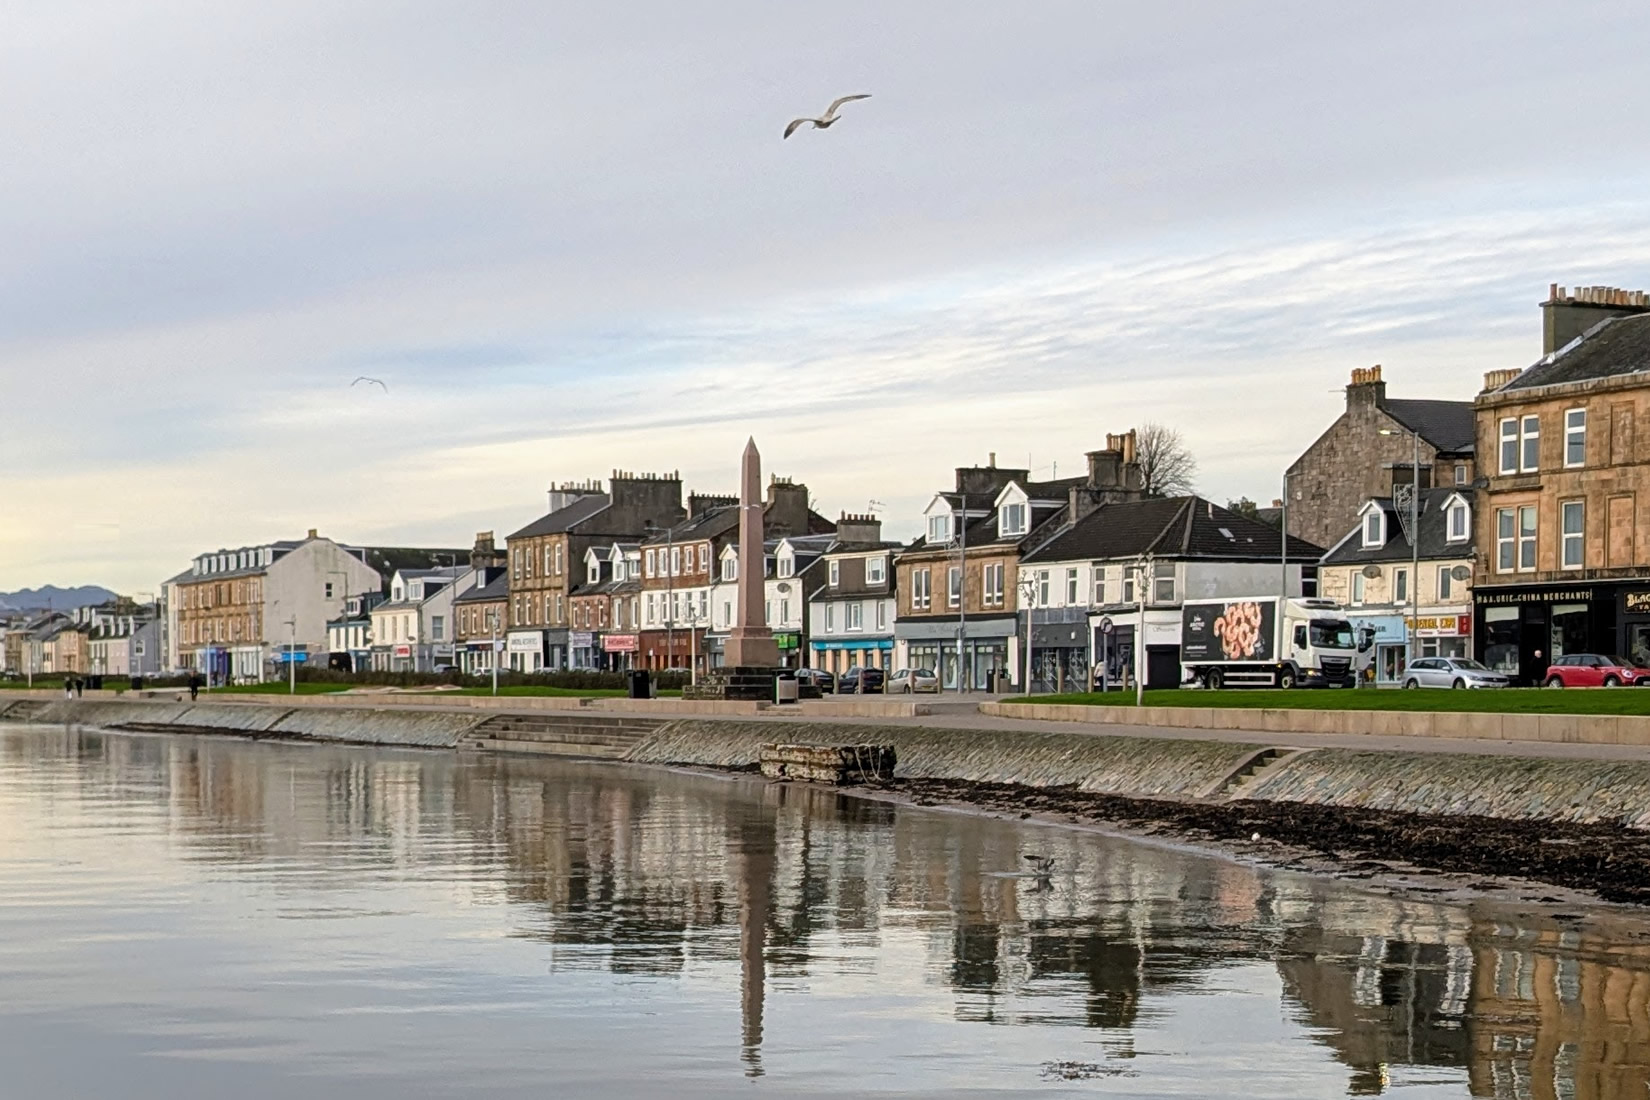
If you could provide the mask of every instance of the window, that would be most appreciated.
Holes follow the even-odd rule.
[[[438,642],[445,640],[445,616],[432,616],[431,625],[431,639]]]
[[[1439,566],[1437,570],[1437,599],[1440,603],[1450,601],[1453,597],[1453,579],[1451,566]]]
[[[1533,506],[1519,506],[1518,571],[1534,571],[1536,563],[1537,507]]]
[[[886,558],[879,556],[866,559],[865,571],[867,584],[886,584]]]
[[[777,557],[776,564],[776,576],[783,578],[794,576],[795,566],[794,557],[788,553]]]
[[[1050,579],[1049,570],[1038,570],[1035,576],[1035,601],[1037,606],[1046,607],[1050,605]]]
[[[708,572],[709,566],[709,543],[701,543],[698,548],[698,570],[701,572]]]
[[[1409,602],[1409,572],[1407,568],[1397,568],[1394,572],[1393,603],[1402,604]]]
[[[1584,506],[1581,500],[1562,502],[1561,507],[1562,567],[1566,569],[1580,569],[1584,563]]]
[[[565,608],[565,597],[561,594],[555,595],[555,612],[554,623],[559,626],[564,622]]]
[[[1075,568],[1068,568],[1066,572],[1066,593],[1065,600],[1067,606],[1076,606],[1079,602],[1079,571]]]
[[[552,570],[552,550],[550,545],[546,544],[543,548],[543,575],[549,575]]]
[[[1355,570],[1351,575],[1351,604],[1360,605],[1364,603],[1366,592],[1366,579],[1360,570]]]
[[[1154,577],[1154,589],[1153,600],[1157,603],[1172,603],[1175,598],[1175,578],[1173,572],[1167,574]]]
[[[1521,471],[1526,472],[1538,471],[1539,463],[1540,421],[1538,416],[1523,416],[1521,424]]]
[[[840,562],[833,560],[828,563],[828,584],[832,587],[837,587],[840,582]]]
[[[681,552],[679,547],[671,547],[669,552],[670,556],[670,576],[676,576],[680,575],[681,565]]]
[[[650,577],[655,576],[655,551],[650,549],[645,552],[645,576]]]
[[[772,626],[773,620],[773,601],[770,599],[765,602],[765,624]]]
[[[911,605],[914,610],[924,610],[931,607],[931,570],[928,568],[912,569],[911,578]]]
[[[931,543],[941,543],[948,542],[950,538],[950,515],[929,516],[927,541]]]
[[[953,566],[948,569],[948,604],[952,607],[960,607],[962,599],[962,573],[960,567]]]
[[[324,586],[324,598],[328,599],[332,599],[334,595],[334,586],[331,582],[327,582]]]
[[[1515,510],[1510,508],[1496,509],[1496,522],[1497,572],[1512,572],[1516,565],[1515,521]]]
[[[1518,422],[1516,418],[1508,418],[1500,420],[1500,462],[1499,469],[1501,474],[1510,474],[1518,472],[1519,461],[1518,432]]]
[[[1385,540],[1384,523],[1385,519],[1384,512],[1378,508],[1372,508],[1365,514],[1363,528],[1362,545],[1366,548],[1378,548],[1384,545]]]
[[[1464,501],[1456,500],[1451,502],[1447,509],[1447,541],[1452,542],[1465,541],[1469,538],[1470,520],[1470,515],[1468,507]]]
[[[1586,409],[1572,409],[1565,412],[1565,449],[1564,466],[1569,467],[1579,467],[1585,464]]]
[[[599,583],[600,577],[600,565],[598,560],[592,559],[589,563],[587,571],[587,583],[591,584],[595,584]]]
[[[876,626],[878,630],[886,630],[888,623],[888,605],[886,601],[878,600],[876,603]]]
[[[858,601],[845,605],[845,630],[852,632],[863,631],[863,604]]]
[[[1096,562],[1092,567],[1093,579],[1093,603],[1097,606],[1106,604],[1106,578],[1105,567]]]
[[[1136,588],[1139,575],[1139,568],[1132,566],[1124,569],[1122,584],[1122,603],[1133,603],[1136,599]]]
[[[1004,565],[999,562],[986,564],[982,568],[982,601],[989,606],[1002,606],[1004,602]]]
[[[1023,503],[1015,503],[1002,506],[999,523],[1000,533],[1006,536],[1015,536],[1025,534],[1027,525],[1026,514],[1027,505]]]
[[[830,603],[826,603],[824,619],[825,631],[828,634],[834,632],[835,614],[835,605]]]
[[[649,593],[646,598],[646,618],[648,623],[651,624],[658,621],[658,614],[657,599],[656,595]]]
[[[554,574],[558,575],[562,575],[564,561],[562,544],[558,543],[554,545]]]
[[[1468,466],[1464,463],[1456,463],[1454,467],[1454,484],[1459,485],[1465,485],[1468,481]]]

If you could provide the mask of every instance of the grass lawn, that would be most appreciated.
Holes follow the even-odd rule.
[[[254,684],[235,685],[213,688],[202,694],[289,694],[289,687],[287,681],[268,681]],[[354,685],[336,683],[314,682],[297,682],[296,687],[296,694],[307,695],[326,694],[339,692],[347,690]],[[186,691],[187,687],[175,689]]]
[[[1569,689],[1513,688],[1488,690],[1403,689],[1228,689],[1219,691],[1174,689],[1145,691],[1145,706],[1395,711],[1411,711],[1628,715],[1650,715],[1650,689]],[[1134,692],[1105,693],[1076,693],[1004,697],[1003,703],[1134,706]]]
[[[626,689],[585,689],[530,685],[500,686],[497,692],[499,696],[536,697],[570,697],[611,698],[626,697]],[[429,689],[407,689],[402,693],[446,696],[488,696],[493,694],[491,686],[439,690]],[[666,690],[657,692],[660,697],[680,696],[680,690]]]

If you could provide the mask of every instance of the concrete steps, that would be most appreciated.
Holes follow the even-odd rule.
[[[1246,797],[1245,791],[1249,790],[1264,776],[1274,772],[1303,755],[1314,750],[1285,747],[1267,747],[1250,754],[1225,775],[1200,793],[1202,798],[1223,801],[1230,801]]]
[[[531,754],[607,759],[620,759],[634,745],[663,725],[667,720],[634,715],[561,714],[538,713],[534,714],[502,714],[489,719],[463,737],[458,746],[461,750]]]

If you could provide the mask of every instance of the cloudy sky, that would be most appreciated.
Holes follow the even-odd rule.
[[[1184,430],[1210,497],[1274,497],[1280,470],[1335,416],[1350,368],[1381,362],[1394,395],[1470,398],[1484,370],[1527,363],[1539,354],[1539,302],[1549,282],[1650,287],[1650,22],[1641,3],[1267,3],[953,2],[474,4],[66,0],[5,5],[0,72],[0,588],[84,582],[150,592],[198,551],[321,531],[357,543],[466,545],[478,529],[507,533],[538,515],[553,481],[678,468],[691,488],[732,492],[739,447],[754,432],[771,470],[806,482],[827,514],[879,502],[894,534],[914,533],[918,509],[955,467],[987,458],[1071,474],[1106,433],[1152,419]],[[873,93],[830,131],[779,139],[786,121],[852,91]]]

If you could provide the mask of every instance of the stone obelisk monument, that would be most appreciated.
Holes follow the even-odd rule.
[[[725,664],[730,668],[774,669],[779,663],[778,650],[770,629],[766,624],[763,496],[759,453],[752,437],[743,452],[741,468],[739,524],[739,552],[734,625],[725,647]]]

